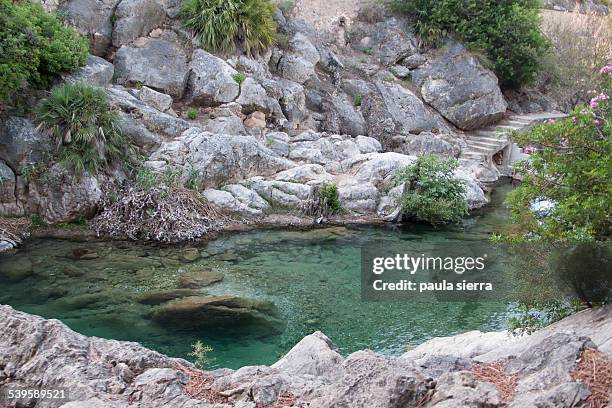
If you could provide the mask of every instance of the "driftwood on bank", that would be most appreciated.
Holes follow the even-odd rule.
[[[133,186],[124,188],[121,192],[113,194],[106,194],[101,204],[102,212],[92,221],[91,226],[98,236],[106,236],[116,238],[128,238],[134,240],[151,241],[171,243],[200,238],[210,232],[218,231],[228,218],[212,207],[203,196],[196,192],[182,187],[142,189]]]
[[[29,235],[29,227],[31,223],[28,219],[22,218],[8,218],[0,217],[0,252],[13,248],[21,244]]]

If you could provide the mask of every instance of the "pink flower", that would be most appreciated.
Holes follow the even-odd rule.
[[[533,146],[526,146],[523,148],[523,152],[526,154],[530,154],[535,152],[538,150]]]
[[[599,95],[591,99],[590,104],[591,108],[596,108],[599,106],[599,102],[609,100],[609,96],[607,94],[601,93]]]
[[[608,65],[605,66],[600,69],[600,74],[608,74],[608,76],[612,76],[612,66]]]

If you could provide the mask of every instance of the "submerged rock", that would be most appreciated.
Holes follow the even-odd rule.
[[[223,273],[211,271],[190,271],[182,273],[179,277],[178,282],[179,288],[197,289],[209,286],[214,283],[222,281],[224,277]]]
[[[33,268],[32,261],[27,257],[23,255],[8,255],[0,258],[0,277],[4,278],[12,282],[20,281],[32,275],[33,273]]]
[[[192,289],[173,289],[154,291],[144,293],[138,298],[138,302],[142,304],[151,305],[158,305],[165,302],[176,299],[186,297],[201,295],[200,291]]]
[[[241,298],[236,296],[226,295],[228,296],[209,296],[205,297],[197,296],[186,297],[160,306],[153,311],[152,319],[157,322],[177,326],[187,326],[192,328],[196,326],[204,327],[209,326],[229,326],[252,325],[260,330],[279,329],[280,321],[276,319],[276,308],[271,302],[258,300]]]

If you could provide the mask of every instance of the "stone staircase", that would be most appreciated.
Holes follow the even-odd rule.
[[[555,112],[547,112],[543,113],[522,115],[512,115],[495,125],[474,131],[466,132],[465,136],[465,141],[467,145],[463,150],[459,158],[459,162],[463,166],[483,165],[487,167],[498,166],[508,166],[513,143],[510,136],[513,131],[520,131],[538,122],[551,119],[557,119],[566,117],[566,114]],[[501,159],[503,163],[494,163],[493,156],[502,151]]]

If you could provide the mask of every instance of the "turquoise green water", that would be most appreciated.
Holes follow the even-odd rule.
[[[115,339],[137,341],[148,347],[170,355],[186,358],[192,343],[199,339],[213,347],[214,367],[225,367],[273,363],[305,335],[319,329],[329,336],[344,354],[366,347],[384,353],[397,354],[432,337],[455,334],[474,329],[489,330],[502,328],[506,307],[503,303],[470,303],[362,302],[360,296],[360,246],[375,243],[404,243],[413,249],[439,241],[462,243],[487,240],[491,233],[505,221],[507,215],[500,203],[509,187],[505,186],[495,192],[491,206],[466,220],[463,225],[438,230],[422,226],[333,228],[307,231],[259,231],[224,236],[214,241],[193,246],[163,247],[122,242],[97,242],[86,243],[44,239],[30,240],[17,254],[0,257],[0,267],[20,265],[28,271],[31,262],[31,275],[19,281],[0,280],[0,302],[28,312],[59,319],[80,333]],[[205,295],[235,295],[246,298],[270,301],[276,306],[278,323],[273,330],[265,326],[228,321],[226,327],[204,327],[198,319],[178,326],[174,321],[158,323],[151,316],[161,306],[142,304],[142,297],[153,291],[173,289],[179,287],[179,277],[187,271],[200,270],[223,273],[224,279],[198,291]]]

